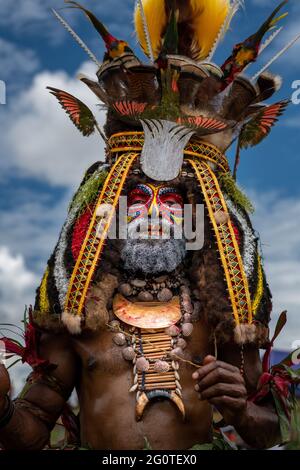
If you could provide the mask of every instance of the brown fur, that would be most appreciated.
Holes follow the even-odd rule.
[[[109,302],[112,298],[115,290],[118,286],[118,280],[116,276],[106,273],[99,282],[95,283],[91,288],[87,298],[85,310],[86,315],[85,320],[85,324],[88,329],[95,331],[104,327],[108,323],[109,319],[109,314],[107,308]]]

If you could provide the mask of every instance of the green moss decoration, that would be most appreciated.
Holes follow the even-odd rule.
[[[107,171],[103,171],[96,170],[90,177],[82,186],[79,190],[75,195],[72,201],[70,206],[70,210],[76,207],[78,210],[78,217],[83,213],[87,206],[91,204],[95,199],[99,193],[102,188],[105,181],[108,175]]]
[[[222,189],[231,199],[235,204],[241,207],[251,214],[253,214],[255,210],[253,205],[249,199],[242,191],[237,185],[231,174],[229,172],[221,175],[219,179],[220,184]]]

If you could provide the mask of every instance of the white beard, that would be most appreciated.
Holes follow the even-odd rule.
[[[185,240],[179,240],[172,239],[168,240],[127,240],[121,253],[121,257],[124,263],[124,269],[135,272],[140,271],[146,274],[154,274],[164,272],[173,272],[182,262],[186,255],[185,244]]]

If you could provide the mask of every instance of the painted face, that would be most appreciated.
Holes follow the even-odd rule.
[[[150,217],[157,218],[161,218],[167,221],[171,225],[182,223],[183,215],[183,199],[179,191],[174,187],[161,185],[157,186],[150,184],[138,184],[128,195],[128,223],[139,218],[143,218],[145,219]]]

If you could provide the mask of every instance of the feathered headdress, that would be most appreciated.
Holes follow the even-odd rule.
[[[92,90],[108,110],[107,145],[107,165],[103,168],[95,168],[84,181],[71,206],[69,216],[38,292],[36,308],[38,318],[50,311],[61,313],[63,320],[73,333],[80,333],[85,315],[85,301],[104,248],[107,233],[113,218],[113,213],[104,216],[99,207],[107,202],[114,208],[118,205],[119,197],[129,175],[133,172],[141,173],[155,181],[169,181],[187,174],[193,174],[203,195],[216,239],[232,308],[236,341],[243,343],[254,339],[259,310],[262,306],[265,282],[254,232],[245,213],[235,201],[245,201],[237,189],[224,153],[234,141],[239,142],[234,177],[238,166],[240,149],[255,145],[266,137],[289,102],[283,101],[270,105],[263,104],[277,91],[280,79],[264,71],[254,81],[240,75],[275,38],[282,28],[273,30],[286,14],[278,15],[287,2],[282,2],[254,34],[235,46],[231,55],[220,68],[211,61],[234,16],[244,3],[240,0],[138,0],[134,14],[137,37],[143,50],[150,59],[150,63],[144,64],[134,53],[126,41],[115,38],[95,15],[75,1],[66,0],[68,6],[84,13],[103,39],[106,50],[103,63],[97,71],[97,81],[81,76],[80,80]],[[92,112],[79,100],[68,93],[54,88],[50,88],[79,130],[87,137],[97,128],[103,135]],[[56,16],[97,64],[98,59],[56,11]],[[241,247],[231,217],[239,221],[244,239]],[[269,30],[270,36],[263,43],[263,38]],[[253,284],[254,264],[257,278]],[[116,287],[111,279],[111,291]]]

